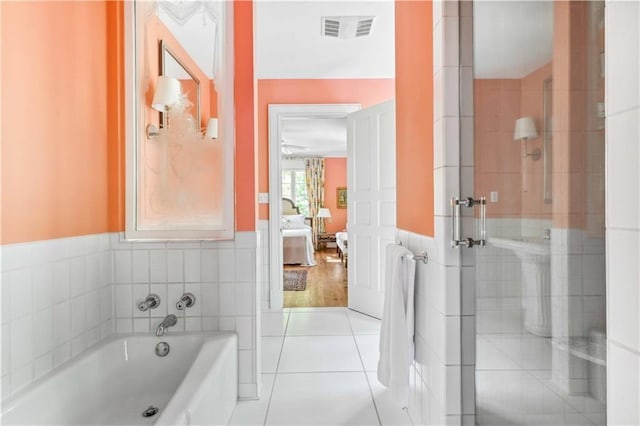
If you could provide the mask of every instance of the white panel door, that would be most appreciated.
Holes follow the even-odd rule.
[[[391,100],[350,114],[347,118],[347,136],[348,164],[347,168],[348,230],[348,251],[349,255],[348,280],[348,303],[350,308],[381,319],[384,299],[385,245],[394,242],[396,233],[396,186],[395,101]]]

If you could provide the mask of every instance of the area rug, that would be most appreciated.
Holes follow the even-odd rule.
[[[284,270],[284,291],[304,291],[306,288],[307,270]]]

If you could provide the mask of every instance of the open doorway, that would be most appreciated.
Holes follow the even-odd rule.
[[[285,120],[283,133],[285,141],[295,140],[299,145],[283,143],[282,171],[281,175],[283,222],[283,287],[285,308],[308,307],[347,307],[347,272],[348,260],[346,230],[346,170],[347,164],[346,149],[330,150],[326,142],[331,135],[341,139],[346,132],[345,119],[310,119],[296,125],[300,136],[292,139],[288,137],[294,133]],[[318,179],[319,190],[316,194],[312,187],[314,179]],[[308,156],[315,146],[319,146],[313,157]],[[320,208],[311,209],[310,204],[315,201]],[[317,138],[312,135],[320,131],[323,137]],[[303,218],[306,223],[301,224]]]
[[[347,213],[346,182],[347,176],[346,115],[361,108],[355,104],[323,104],[319,105],[269,105],[270,193],[272,197],[270,205],[270,218],[281,218],[270,222],[270,233],[280,237],[271,239],[272,266],[271,283],[271,307],[346,307],[348,290]]]

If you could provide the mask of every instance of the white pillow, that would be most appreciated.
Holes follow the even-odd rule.
[[[299,215],[283,215],[283,221],[287,223],[293,223],[304,224],[305,216],[301,214],[297,214]]]

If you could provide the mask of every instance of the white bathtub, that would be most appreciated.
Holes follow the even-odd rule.
[[[58,370],[44,377],[3,403],[1,423],[5,425],[210,425],[228,424],[238,395],[237,336],[232,333],[184,333],[160,337],[132,334],[115,336]],[[158,357],[155,353],[156,344],[162,341],[169,343],[171,352],[165,357]],[[151,405],[158,407],[159,411],[154,417],[142,418],[142,412]]]

